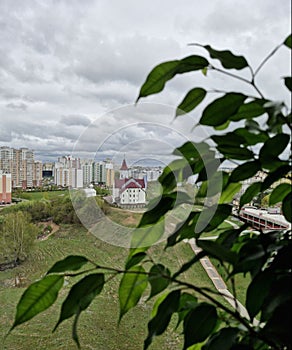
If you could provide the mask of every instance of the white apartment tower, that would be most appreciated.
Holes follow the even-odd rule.
[[[73,188],[83,188],[83,172],[81,166],[80,158],[76,158],[69,155],[65,156],[59,158],[54,167],[54,180],[56,185],[59,186]]]

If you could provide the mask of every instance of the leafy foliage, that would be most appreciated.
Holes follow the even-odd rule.
[[[248,186],[240,196],[238,209],[251,202],[256,196],[268,191],[270,204],[280,203],[284,217],[291,222],[291,159],[286,155],[291,139],[291,110],[282,102],[275,102],[266,98],[257,86],[256,79],[259,72],[267,61],[281,47],[291,50],[291,34],[269,55],[262,62],[256,70],[251,67],[245,57],[236,55],[228,50],[219,51],[208,45],[202,46],[209,54],[210,58],[194,55],[182,59],[161,63],[151,71],[142,86],[137,100],[162,91],[168,81],[177,75],[191,72],[204,73],[215,71],[248,84],[255,90],[257,97],[232,91],[228,92],[218,91],[218,95],[205,107],[200,118],[200,124],[213,128],[213,133],[209,140],[199,143],[189,141],[172,152],[178,157],[165,168],[159,179],[163,192],[160,199],[151,201],[149,210],[143,215],[139,227],[145,233],[138,235],[134,232],[132,242],[133,246],[125,263],[125,269],[119,269],[112,266],[101,266],[79,256],[70,256],[54,264],[45,277],[28,288],[19,302],[13,328],[38,314],[54,303],[65,278],[74,278],[85,275],[72,286],[62,306],[59,320],[56,327],[66,319],[74,316],[72,335],[78,346],[77,323],[80,313],[87,308],[109,280],[121,275],[119,287],[120,319],[142,300],[156,297],[148,327],[148,333],[144,343],[144,349],[148,349],[155,337],[165,332],[174,316],[184,336],[183,350],[200,349],[206,350],[235,349],[259,350],[291,348],[291,229],[258,229],[256,234],[247,230],[248,222],[235,229],[219,228],[232,213],[231,201],[242,187],[242,181],[247,181],[260,172],[265,175]],[[150,246],[162,237],[165,222],[169,213],[175,209],[184,209],[185,204],[194,204],[186,193],[177,190],[177,183],[187,179],[191,175],[197,175],[196,183],[199,188],[194,200],[203,203],[200,207],[194,206],[183,222],[178,222],[175,229],[168,237],[165,249],[171,249],[182,240],[193,239],[201,251],[188,261],[184,261],[178,271],[171,272],[166,265],[152,260]],[[184,272],[205,257],[213,258],[224,267],[228,279],[233,281],[235,276],[242,273],[250,276],[251,281],[247,289],[244,313],[234,297],[235,310],[227,307],[221,300],[214,297],[214,291],[196,286],[196,281],[184,281]],[[209,92],[203,88],[194,86],[177,107],[175,117],[191,112],[206,98]],[[237,163],[235,169],[230,173],[219,170],[220,163],[227,160]],[[249,68],[250,79],[225,70],[234,69],[238,71]],[[214,241],[205,239],[202,235],[215,230],[218,236]],[[283,87],[291,90],[291,77],[285,77]],[[218,288],[217,294],[222,297],[226,291]],[[84,270],[85,264],[92,264],[91,268]],[[104,271],[111,276],[106,281]],[[217,67],[218,60],[223,67]]]
[[[29,320],[52,305],[55,301],[57,299],[58,293],[62,286],[64,281],[64,277],[56,275],[49,275],[38,281],[34,283],[26,290],[22,296],[18,305],[14,323],[11,330],[17,326]]]

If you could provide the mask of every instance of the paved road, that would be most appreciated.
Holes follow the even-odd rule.
[[[215,287],[218,291],[226,300],[233,308],[237,309],[240,315],[245,318],[250,319],[247,311],[245,307],[231,294],[222,278],[208,257],[203,257],[205,258],[200,259],[200,262],[203,268],[204,268]],[[195,253],[196,254],[198,254],[201,250],[196,244],[194,239],[192,239],[188,241],[188,242]]]
[[[225,283],[220,275],[208,257],[203,257],[205,258],[200,259],[200,262],[203,268],[204,268],[215,287],[218,291],[226,300],[231,306],[237,310],[241,316],[246,318],[250,320],[249,314],[246,309],[230,292],[227,287]],[[195,244],[195,238],[187,241],[190,245],[195,254],[197,254],[202,250]],[[231,225],[236,229],[240,227],[238,225],[228,220],[224,221]],[[257,320],[253,320],[254,325],[259,325],[259,322]],[[215,239],[218,237],[215,236],[206,238],[207,239]]]

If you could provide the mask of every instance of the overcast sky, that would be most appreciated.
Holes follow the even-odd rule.
[[[42,160],[55,160],[58,156],[81,151],[85,157],[102,158],[106,156],[116,158],[125,153],[135,162],[135,154],[146,158],[159,159],[159,154],[165,154],[188,138],[192,127],[199,118],[199,110],[172,123],[173,109],[182,99],[188,90],[196,85],[225,90],[240,89],[241,84],[236,81],[229,83],[224,76],[212,73],[206,78],[199,72],[179,77],[167,85],[163,93],[140,101],[154,104],[131,107],[137,97],[140,87],[150,70],[160,62],[184,57],[193,54],[205,54],[203,50],[186,44],[194,42],[209,44],[217,49],[231,49],[234,53],[245,55],[252,66],[257,67],[263,58],[289,34],[291,25],[291,0],[207,0],[203,1],[191,0],[180,1],[164,0],[154,2],[127,0],[122,1],[90,0],[0,0],[0,144],[15,147],[28,147],[36,150],[36,158]],[[278,100],[284,97],[288,104],[290,97],[279,78],[290,74],[290,51],[283,47],[269,62],[258,77],[258,84],[266,96]],[[208,130],[193,135],[196,139],[206,137]]]

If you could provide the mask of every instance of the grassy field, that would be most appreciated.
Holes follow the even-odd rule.
[[[63,190],[61,191],[54,191],[34,192],[23,192],[15,194],[13,192],[12,195],[13,197],[28,200],[51,200],[65,195],[68,194],[68,190]]]
[[[36,242],[33,252],[29,259],[15,269],[0,272],[0,339],[3,338],[13,323],[16,305],[27,285],[43,276],[48,269],[58,260],[70,254],[84,255],[100,264],[113,267],[122,268],[128,252],[127,249],[113,246],[102,241],[95,237],[81,226],[67,225],[62,225],[59,230],[47,240]],[[152,303],[141,303],[126,315],[118,327],[117,322],[119,313],[118,290],[119,280],[115,279],[105,286],[104,290],[81,316],[79,326],[79,335],[81,343],[83,349],[110,350],[135,350],[143,348],[143,340],[147,334],[147,324],[151,310]],[[67,284],[60,294],[60,300],[45,312],[29,322],[18,327],[10,334],[6,340],[1,342],[0,349],[15,350],[38,349],[43,350],[64,349],[76,349],[75,343],[71,339],[71,330],[72,320],[68,320],[61,324],[55,333],[51,332],[58,319],[61,304],[67,294],[72,281],[68,280]],[[194,255],[189,245],[182,242],[170,250],[163,251],[164,244],[152,247],[150,251],[153,260],[166,265],[174,272],[187,260]],[[171,329],[161,336],[156,338],[151,346],[150,350],[162,349],[169,350],[181,349],[182,339],[179,331],[172,331],[177,320],[173,320]],[[133,227],[137,225],[142,213],[130,212],[115,208],[109,208],[108,217],[115,222],[124,226]],[[212,283],[200,264],[195,264],[182,278],[199,286],[209,287],[215,291]],[[58,191],[43,192],[28,193],[30,200],[52,199],[66,193]],[[237,294],[240,301],[244,300],[247,280],[241,277],[237,281],[238,285]],[[19,288],[15,286],[15,278],[21,278],[22,284]],[[229,224],[223,223],[220,228],[232,228]],[[219,300],[229,307],[229,304],[218,296]],[[224,271],[214,263],[224,275]],[[179,214],[183,214],[182,208]]]
[[[42,276],[55,261],[71,254],[82,254],[102,264],[110,266],[123,267],[123,263],[127,254],[127,250],[107,244],[97,239],[80,226],[62,226],[58,232],[47,240],[37,242],[32,256],[22,265],[14,269],[0,272],[0,336],[4,337],[13,322],[16,305],[26,286]],[[135,350],[143,348],[143,340],[147,333],[147,324],[151,310],[151,303],[141,303],[124,317],[119,327],[117,325],[119,307],[117,294],[118,279],[107,285],[103,292],[91,305],[80,318],[79,333],[82,349],[111,350]],[[2,344],[4,350],[16,350],[37,349],[41,350],[66,349],[77,349],[71,338],[71,320],[64,321],[53,335],[51,332],[58,318],[61,303],[64,299],[72,282],[68,280],[68,284],[61,293],[61,300],[45,312],[29,322],[22,325],[14,330]],[[187,244],[180,244],[167,254],[162,254],[161,246],[156,246],[151,249],[151,254],[154,260],[167,264],[173,272],[180,267],[183,261],[194,254]],[[165,335],[156,338],[150,349],[166,349],[173,350],[181,348],[181,337],[179,333],[168,330]],[[190,269],[185,278],[199,285],[212,288],[212,285],[200,264],[196,264],[194,268]],[[23,285],[19,287],[14,287],[14,281],[17,276],[22,278]]]
[[[110,208],[107,214],[107,217],[115,222],[127,227],[137,227],[138,224],[142,216],[142,213],[125,211],[118,208]]]

